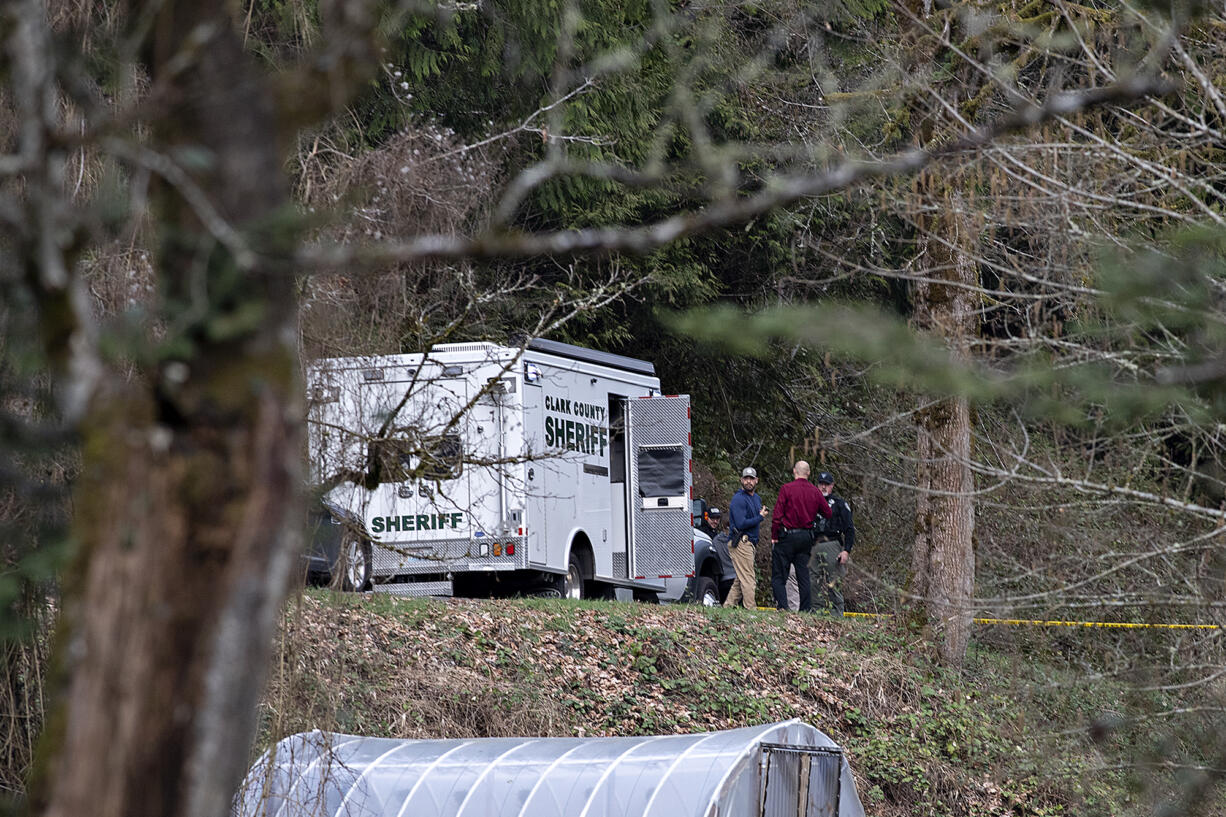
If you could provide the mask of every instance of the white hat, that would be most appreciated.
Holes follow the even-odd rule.
[[[741,476],[743,478],[747,477],[751,477],[756,479],[758,476],[756,470],[752,467],[747,467],[743,469]]]

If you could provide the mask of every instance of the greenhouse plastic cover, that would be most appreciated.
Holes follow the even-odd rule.
[[[797,815],[797,790],[808,791],[808,805],[800,814],[857,817],[864,816],[845,757],[825,754],[829,762],[839,764],[837,798],[817,785],[799,787],[796,773],[778,775],[776,788],[790,791],[790,805],[772,808],[762,786],[764,752],[838,749],[832,741],[815,728],[796,720],[734,730],[686,735],[586,738],[493,738],[442,740],[408,740],[361,737],[315,731],[286,737],[254,764],[233,805],[237,817],[485,817],[521,815],[535,817],[597,817],[739,815],[746,817],[778,811]]]

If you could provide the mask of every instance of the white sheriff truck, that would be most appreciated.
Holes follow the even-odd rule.
[[[523,592],[579,598],[591,596],[651,598],[694,571],[691,513],[690,414],[688,396],[663,396],[652,363],[547,340],[534,340],[523,347],[474,342],[440,345],[423,354],[317,360],[308,370],[308,423],[312,479],[324,489],[324,503],[346,534],[335,538],[345,586],[411,595],[499,595]]]

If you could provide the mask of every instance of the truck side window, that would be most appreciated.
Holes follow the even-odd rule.
[[[412,479],[442,481],[458,478],[463,472],[463,444],[459,434],[445,434],[425,437],[418,440],[411,438],[398,438],[375,440],[370,443],[372,458],[381,463],[384,482],[404,482]]]
[[[409,459],[408,452],[405,448],[405,441],[392,439],[378,439],[369,441],[369,457],[372,462],[378,463],[381,479],[385,482],[405,482],[408,478]]]
[[[685,456],[682,448],[670,446],[664,447],[649,447],[645,446],[638,449],[638,489],[641,497],[671,497],[685,495]]]
[[[463,472],[463,444],[459,434],[447,434],[426,439],[426,453],[423,457],[423,477],[432,480],[445,480],[458,478]]]

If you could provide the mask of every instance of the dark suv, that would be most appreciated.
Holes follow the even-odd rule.
[[[307,579],[313,584],[321,584],[344,590],[363,591],[370,588],[371,578],[372,543],[365,533],[361,521],[348,512],[326,500],[314,502],[308,515],[306,563]]]

